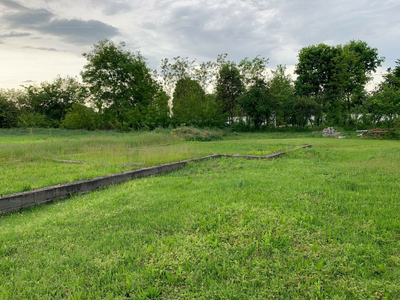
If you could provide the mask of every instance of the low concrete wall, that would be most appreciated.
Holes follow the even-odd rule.
[[[82,194],[137,178],[155,175],[179,169],[189,162],[194,162],[225,157],[252,159],[274,159],[286,153],[286,152],[295,150],[299,148],[296,148],[276,153],[266,156],[233,155],[221,154],[216,154],[204,157],[191,159],[172,163],[164,164],[152,167],[146,168],[98,177],[86,180],[77,181],[48,187],[25,192],[7,195],[0,197],[0,213],[9,213],[17,211],[23,208],[28,208],[32,206],[50,202],[54,200],[68,197],[75,194]],[[311,147],[311,145],[305,145],[300,148],[306,148]]]

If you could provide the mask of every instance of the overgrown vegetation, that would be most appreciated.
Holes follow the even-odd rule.
[[[276,146],[312,143],[314,148],[295,151],[273,161],[249,161],[241,159],[223,159],[191,164],[176,172],[151,178],[144,178],[82,196],[78,196],[51,204],[0,217],[0,298],[9,299],[185,299],[398,299],[400,295],[400,225],[398,220],[400,192],[398,186],[400,155],[400,145],[394,141],[313,138],[310,133],[244,134],[233,139],[207,143],[186,142],[188,147],[194,143],[196,148],[205,145],[212,152],[217,146],[221,152],[261,154]],[[36,144],[46,143],[37,139]]]
[[[179,127],[171,131],[171,134],[175,136],[183,137],[186,141],[204,141],[221,140],[222,138],[222,130],[216,131],[203,130],[199,129],[190,127]]]
[[[115,131],[97,132],[54,129],[0,130],[0,194],[7,194],[78,180],[150,166],[218,153],[227,153],[232,154],[243,153],[250,154],[261,153],[265,155],[287,149],[292,148],[291,145],[283,142],[275,144],[261,143],[257,140],[242,144],[236,134],[220,142],[222,131],[208,131],[191,128],[183,128],[179,133],[186,133],[177,135],[171,134],[171,130],[161,129],[149,132],[120,133]],[[195,140],[190,143],[185,143],[184,139]],[[198,142],[205,140],[210,141],[206,143]]]

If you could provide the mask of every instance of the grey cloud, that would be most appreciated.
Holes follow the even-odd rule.
[[[0,4],[7,7],[8,8],[16,10],[25,10],[28,9],[24,6],[14,1],[6,0],[0,0]]]
[[[334,45],[346,43],[353,39],[366,41],[370,46],[378,48],[380,55],[384,55],[393,60],[394,49],[398,47],[396,42],[387,29],[400,22],[397,16],[399,5],[392,1],[376,1],[364,0],[356,1],[339,0],[335,1],[312,1],[282,2],[279,9],[279,18],[287,20],[284,33],[286,35],[284,40],[293,45],[298,45],[297,51],[304,47],[312,44],[325,43]]]
[[[48,51],[56,52],[60,51],[54,48],[40,47],[38,47],[26,46],[21,48],[26,49],[32,49],[39,50]]]
[[[157,24],[147,23],[143,24],[148,30],[152,30],[157,33],[163,36],[167,36],[170,42],[176,45],[176,53],[170,53],[173,55],[180,55],[184,56],[189,55],[194,58],[199,57],[214,60],[219,53],[229,53],[229,59],[237,61],[247,57],[255,57],[257,54],[268,58],[271,51],[279,45],[279,34],[276,33],[282,29],[282,24],[271,19],[264,19],[255,17],[261,12],[257,8],[251,5],[235,2],[217,7],[205,2],[194,2],[189,5],[178,7],[172,6],[168,6],[164,3],[166,19]],[[180,53],[181,49],[185,49],[185,53]]]
[[[102,1],[94,0],[91,2],[94,7],[96,7],[100,8],[102,12],[106,15],[113,15],[130,12],[131,11],[138,8],[145,6],[148,1],[138,0],[133,1],[119,0],[115,1],[111,0],[104,0]]]
[[[28,8],[18,2],[10,0],[0,0],[0,25],[9,32],[2,32],[3,36],[12,32],[32,32],[32,39],[39,39],[39,35],[46,39],[51,38],[71,44],[88,46],[103,38],[122,38],[130,49],[139,49],[149,60],[149,65],[157,67],[163,57],[186,56],[197,61],[214,60],[219,53],[229,53],[228,59],[237,61],[247,57],[252,58],[259,55],[270,59],[269,67],[286,63],[292,70],[297,61],[297,54],[302,47],[322,43],[333,45],[348,43],[351,39],[360,39],[379,49],[379,55],[387,58],[385,68],[394,65],[394,61],[399,58],[400,20],[397,15],[400,8],[400,2],[396,0],[230,0],[223,1],[205,0],[88,0],[78,4],[61,0],[56,14],[51,10],[52,4],[45,9]],[[105,19],[87,21],[74,17],[67,19],[60,7],[65,6],[69,17],[74,13],[74,9],[81,11],[81,16],[102,14],[113,20],[120,26],[121,30],[105,23]],[[47,51],[56,46],[48,40],[48,44],[34,45],[48,47]]]
[[[27,30],[33,30],[43,34],[48,34],[57,37],[65,42],[80,45],[89,45],[95,43],[100,39],[111,38],[119,33],[118,29],[112,26],[97,20],[88,20],[88,21],[77,19],[53,19],[57,16],[45,9],[31,9],[9,0],[0,0],[0,3],[7,7],[17,8],[20,10],[16,11],[8,12],[2,16],[2,20],[10,29],[21,28]]]
[[[114,15],[116,14],[128,12],[132,10],[133,9],[133,5],[128,2],[118,1],[119,2],[113,1],[108,1],[102,11],[105,15]]]
[[[233,61],[247,57],[253,57],[259,54],[270,59],[270,65],[284,64],[292,65],[297,63],[297,53],[303,47],[314,44],[324,43],[337,45],[346,43],[353,39],[359,39],[364,40],[372,46],[378,48],[380,55],[388,56],[386,52],[390,52],[393,60],[400,35],[399,25],[400,21],[397,16],[399,4],[391,0],[380,1],[366,0],[351,1],[345,0],[294,0],[288,1],[266,0],[239,0],[228,2],[214,2],[206,0],[170,0],[158,2],[154,10],[158,10],[162,17],[156,20],[147,20],[142,24],[142,28],[157,35],[163,41],[159,44],[170,45],[169,56],[180,55],[189,55],[194,58],[204,56],[214,59],[217,53],[227,52]]]
[[[120,0],[116,1],[114,0],[98,1],[96,0],[92,2],[94,6],[100,7],[105,15],[114,15],[124,13],[142,9],[150,9],[155,8],[158,4],[157,0],[137,0],[133,1],[125,0]]]
[[[20,32],[13,32],[13,31],[7,34],[4,34],[0,35],[0,38],[19,37],[28,36],[32,34],[25,32],[18,33]]]
[[[35,27],[48,22],[56,15],[45,9],[27,9],[29,10],[20,11],[6,14],[2,16],[3,21],[8,27],[13,28],[35,29]]]
[[[375,34],[380,27],[376,23],[385,23],[388,16],[393,15],[393,4],[386,0],[384,5],[375,6],[373,1],[364,0],[358,1],[336,0],[338,1],[303,1],[282,3],[280,10],[280,15],[284,17],[289,15],[293,18],[287,18],[287,31],[301,44],[308,44],[311,42],[323,42],[326,40],[332,40],[336,43],[344,43],[352,39],[364,39]]]
[[[151,29],[153,30],[158,28],[159,26],[160,25],[154,22],[143,22],[142,25],[143,28],[147,29]]]
[[[100,39],[111,38],[119,33],[118,29],[112,26],[97,20],[91,20],[87,21],[76,19],[56,19],[45,25],[38,27],[37,26],[37,30],[43,33],[49,34],[61,38],[63,41],[75,44],[92,44],[96,42]]]

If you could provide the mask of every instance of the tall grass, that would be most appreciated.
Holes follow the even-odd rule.
[[[41,129],[29,131],[17,130],[1,130],[0,135],[0,194],[5,194],[27,190],[40,187],[114,173],[137,168],[151,164],[151,159],[147,157],[147,162],[140,161],[143,149],[151,147],[158,147],[163,145],[166,153],[175,153],[176,157],[167,154],[163,157],[172,159],[187,158],[187,153],[179,147],[180,139],[171,135],[152,132],[145,132],[124,134],[113,132],[99,132],[52,130]],[[65,160],[80,161],[86,164],[73,164],[61,163],[55,160]]]
[[[293,143],[267,141],[263,138],[257,138],[245,143],[241,142],[242,137],[234,135],[226,140],[209,142],[184,142],[182,138],[172,135],[169,131],[153,132],[138,132],[130,133],[51,130],[41,129],[43,130],[22,131],[16,130],[0,131],[0,194],[7,194],[77,180],[85,179],[128,170],[187,159],[216,153],[265,155],[290,148]],[[58,160],[68,160],[72,163],[63,163]],[[74,162],[82,162],[85,164],[74,164]]]

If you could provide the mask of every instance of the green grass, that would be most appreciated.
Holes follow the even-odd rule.
[[[0,194],[9,194],[52,185],[101,176],[114,173],[202,156],[218,153],[264,155],[287,149],[292,147],[293,142],[287,143],[280,140],[272,142],[258,136],[243,143],[240,136],[231,135],[223,141],[199,142],[184,142],[182,138],[173,135],[168,131],[158,132],[141,132],[127,133],[78,131],[54,129],[27,129],[25,130],[0,130]],[[85,162],[85,164],[75,164],[59,162],[54,160],[65,160]]]
[[[181,170],[159,176],[131,181],[114,187],[1,217],[0,222],[0,299],[323,299],[400,299],[400,188],[399,183],[400,143],[392,141],[322,139],[301,135],[287,139],[271,139],[271,134],[242,135],[236,139],[220,141],[220,145],[207,144],[206,149],[198,149],[202,144],[183,143],[190,149],[196,148],[197,153],[218,150],[234,153],[235,149],[254,151],[287,145],[312,143],[314,148],[298,150],[273,161],[249,161],[242,159],[223,159],[190,164]]]

